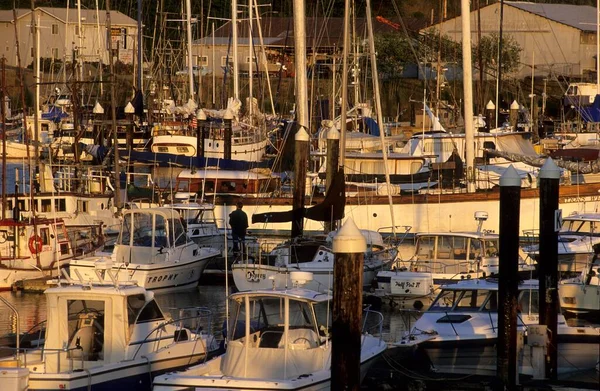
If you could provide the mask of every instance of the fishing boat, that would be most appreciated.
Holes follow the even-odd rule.
[[[61,268],[66,267],[75,256],[85,253],[91,253],[102,244],[102,228],[100,224],[93,225],[71,229],[67,228],[64,221],[58,218],[52,219],[38,217],[24,220],[18,219],[8,219],[0,220],[0,290],[10,290],[15,284],[25,280],[47,277],[56,276]]]
[[[437,294],[437,290],[441,285],[455,283],[462,280],[493,276],[498,274],[499,268],[499,235],[481,228],[489,215],[485,212],[479,211],[475,213],[475,219],[478,223],[476,231],[464,232],[439,232],[417,233],[415,254],[408,260],[398,260],[392,270],[381,271],[377,273],[377,286],[375,295],[389,299],[393,305],[398,305],[402,308],[414,308],[420,310],[430,305]],[[521,260],[519,267],[521,272],[525,274],[533,272],[534,267]]]
[[[330,295],[313,291],[297,286],[301,282],[310,280],[310,273],[299,272],[291,276],[295,286],[287,290],[278,289],[236,293],[229,296],[231,317],[228,321],[226,352],[221,356],[202,364],[194,366],[182,372],[158,376],[154,380],[154,391],[189,389],[268,390],[329,390],[331,377],[331,348]],[[386,346],[381,339],[365,332],[361,337],[361,380],[365,376],[369,366],[385,351]],[[382,320],[382,314],[367,310],[363,316],[376,318],[378,328]]]
[[[491,280],[468,280],[444,286],[428,310],[417,320],[409,334],[393,345],[400,348],[415,346],[429,358],[432,367],[439,373],[457,373],[473,375],[496,375],[497,340],[498,334],[498,282]],[[595,368],[598,361],[598,350],[600,342],[600,329],[596,327],[574,325],[558,315],[558,374]],[[539,286],[537,280],[528,280],[519,285],[517,328],[519,334],[524,337],[518,343],[518,370],[520,374],[532,375],[534,371],[534,362],[531,349],[524,346],[528,338],[528,327],[539,324]]]
[[[188,237],[181,221],[180,215],[171,208],[148,208],[146,209],[133,209],[125,211],[119,237],[110,257],[96,256],[73,260],[70,267],[71,277],[86,281],[98,281],[99,277],[96,271],[98,265],[102,265],[115,273],[119,281],[138,281],[139,285],[147,289],[164,290],[181,290],[195,287],[210,260],[221,255],[218,250],[207,247],[200,247]]]
[[[216,353],[219,348],[213,337],[202,330],[210,330],[210,312],[203,308],[189,308],[180,310],[180,319],[173,319],[163,313],[154,299],[154,294],[131,282],[118,282],[111,269],[97,269],[107,278],[93,283],[80,280],[54,281],[58,286],[48,288],[45,292],[48,314],[45,331],[36,339],[42,344],[38,347],[24,348],[18,346],[12,350],[12,355],[0,360],[0,368],[3,390],[9,391],[32,390],[105,390],[124,389],[151,390],[153,376],[195,364]]]
[[[264,261],[260,259],[243,258],[232,264],[232,275],[236,286],[240,291],[268,289],[273,288],[282,289],[291,286],[291,276],[295,271],[310,272],[314,278],[308,283],[307,288],[321,292],[330,290],[333,283],[334,260],[335,256],[332,250],[332,240],[337,232],[333,231],[326,235],[302,237],[277,245],[266,257]],[[397,249],[384,242],[382,235],[377,231],[360,230],[367,244],[367,248],[364,255],[363,282],[366,287],[370,287],[378,272],[388,267],[394,261],[397,254]]]
[[[577,276],[559,281],[559,294],[561,306],[568,316],[575,316],[579,318],[585,318],[592,321],[600,321],[600,262],[596,253],[593,258],[586,268]],[[595,244],[593,250],[600,250],[600,244]]]
[[[583,272],[589,265],[594,253],[593,245],[600,243],[600,213],[588,212],[590,213],[574,213],[563,218],[562,225],[559,232],[558,255],[559,269],[564,277],[573,277]],[[531,258],[538,260],[539,252],[539,245],[535,244],[522,248]],[[531,233],[535,235],[536,231]]]

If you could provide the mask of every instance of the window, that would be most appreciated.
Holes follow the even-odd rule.
[[[60,199],[55,199],[55,211],[58,212],[62,212],[66,211],[66,200],[63,198],[58,198]]]
[[[189,152],[189,151],[188,147],[177,147],[177,152],[180,153],[185,153]]]
[[[166,225],[165,218],[161,215],[155,215],[155,226],[154,243],[155,247],[167,247],[168,245]]]
[[[34,48],[33,46],[30,50],[30,56],[33,57],[34,57]]]
[[[141,311],[137,319],[136,323],[143,323],[147,322],[164,320],[164,317],[160,309],[155,301],[151,299]]]
[[[41,202],[41,212],[51,212],[51,200],[47,199],[42,199]]]
[[[127,307],[129,330],[130,337],[133,330],[133,327],[140,311],[144,306],[146,302],[145,299],[145,295],[142,294],[127,296]]]
[[[157,149],[158,149],[158,152],[165,153],[169,152],[168,151],[168,147],[159,146]]]
[[[227,56],[222,56],[221,59],[221,65],[222,67],[226,67],[227,66],[227,62],[228,58]]]
[[[208,56],[198,56],[198,58],[197,63],[202,66],[207,66],[208,64]]]
[[[58,48],[52,48],[51,50],[52,54],[52,58],[56,60],[57,59],[59,59],[59,52]]]
[[[85,361],[95,361],[103,359],[104,329],[105,302],[100,300],[67,300],[68,322],[68,331],[69,335],[68,354],[71,359],[81,359]]]
[[[179,246],[184,245],[187,243],[187,236],[182,224],[180,220],[178,219],[172,219],[173,230],[173,234],[175,246]]]
[[[75,35],[78,36],[80,35],[79,28],[79,26],[77,25],[75,25]]]
[[[40,236],[42,240],[42,244],[45,245],[49,245],[50,243],[49,232],[49,228],[41,228],[40,231]]]
[[[89,201],[86,201],[78,200],[78,208],[77,208],[79,212],[88,212],[89,208]]]
[[[52,24],[51,29],[52,36],[53,35],[58,35],[59,31],[59,27],[58,24]]]
[[[126,245],[126,246],[130,245],[131,231],[131,214],[126,214],[124,217],[119,239],[118,242],[120,244]]]

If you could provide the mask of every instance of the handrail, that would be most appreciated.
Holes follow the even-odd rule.
[[[370,305],[363,309],[364,318],[363,316],[363,324],[361,330],[362,334],[369,334],[374,335],[370,330],[377,328],[377,333],[379,336],[380,341],[382,341],[383,335],[382,328],[383,330],[383,324],[384,318],[382,313],[378,311],[370,310],[371,306]],[[370,314],[374,314],[378,319],[377,323],[367,328],[367,321]]]
[[[182,330],[186,329],[183,325],[183,320],[208,318],[208,325],[207,330],[212,330],[212,313],[207,307],[186,307],[184,308],[180,308],[180,313],[187,310],[193,310],[197,311],[198,315],[194,316],[183,317],[176,319],[170,319],[161,323],[150,331],[143,340],[138,343],[138,347],[132,358],[135,359],[143,345],[145,345],[153,334],[158,333],[159,335],[164,331],[166,325],[179,323],[179,326],[176,326],[178,330]],[[193,332],[196,339],[201,338],[200,333],[203,329],[198,321],[196,328]],[[160,346],[159,341],[156,346],[157,351]]]

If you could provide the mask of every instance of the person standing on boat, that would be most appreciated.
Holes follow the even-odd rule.
[[[243,202],[238,202],[236,210],[230,213],[229,218],[229,224],[231,227],[233,242],[233,249],[234,253],[240,253],[240,248],[243,249],[245,242],[246,231],[248,227],[248,218],[246,213],[242,210],[243,206]]]

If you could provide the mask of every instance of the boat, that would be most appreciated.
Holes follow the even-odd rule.
[[[294,272],[299,271],[312,273],[313,279],[308,283],[307,288],[321,292],[330,290],[333,285],[334,263],[335,255],[332,250],[332,240],[337,232],[333,231],[326,235],[315,235],[296,238],[278,245],[263,259],[240,258],[232,266],[232,275],[237,289],[241,291],[276,288],[281,289],[291,286],[291,277]],[[384,241],[382,236],[378,231],[360,230],[368,245],[364,255],[363,280],[365,287],[370,287],[378,272],[388,267],[394,261],[398,250]]]
[[[596,253],[591,261],[585,269],[577,276],[573,278],[564,279],[560,281],[558,287],[561,307],[567,315],[585,319],[596,322],[600,319],[600,262]],[[600,244],[595,244],[594,249],[600,250]]]
[[[498,335],[498,283],[494,280],[472,279],[444,286],[430,307],[416,322],[408,335],[393,344],[397,349],[415,348],[427,355],[433,369],[439,373],[453,373],[496,376],[497,339]],[[558,374],[594,369],[598,361],[598,352],[600,341],[600,329],[596,326],[584,326],[565,320],[564,316],[558,314]],[[530,375],[534,373],[532,350],[524,345],[531,336],[528,329],[539,324],[539,285],[537,280],[526,280],[519,285],[517,328],[522,337],[518,343],[518,370],[520,374]]]
[[[256,198],[262,197],[267,198],[277,192],[281,187],[281,178],[267,169],[231,170],[224,170],[212,168],[205,169],[185,169],[180,172],[176,180],[176,198],[185,199],[221,195],[231,195]]]
[[[110,269],[97,269],[107,278],[97,282],[75,281],[67,277],[67,281],[52,281],[56,286],[48,288],[45,292],[48,314],[45,331],[36,338],[40,345],[30,348],[17,347],[12,349],[12,355],[0,359],[0,368],[3,390],[9,391],[32,390],[101,390],[122,389],[151,390],[153,376],[195,364],[218,352],[219,348],[213,337],[201,329],[210,330],[210,311],[203,308],[188,308],[180,310],[181,319],[173,319],[161,311],[152,293],[132,282],[118,282]]]
[[[206,247],[215,249],[220,252],[220,256],[211,260],[204,271],[204,275],[225,276],[226,272],[230,273],[232,263],[242,254],[234,250],[234,241],[231,232],[219,229],[217,225],[217,219],[214,213],[214,205],[206,202],[183,202],[165,206],[171,208],[179,213],[186,229],[188,237],[196,243],[201,248]],[[246,236],[245,241],[245,247],[243,255],[253,259],[257,259],[259,255],[259,247],[258,238],[251,236]],[[228,263],[226,271],[225,259]]]
[[[181,221],[180,215],[172,209],[166,208],[143,208],[124,211],[120,234],[111,256],[95,256],[72,260],[70,267],[71,277],[88,281],[98,281],[97,266],[101,265],[114,272],[119,281],[136,280],[143,288],[158,290],[181,290],[195,287],[210,260],[221,255],[218,250],[207,247],[200,247],[188,237]]]
[[[587,213],[574,213],[563,218],[561,227],[559,232],[558,255],[559,269],[563,277],[573,277],[583,272],[589,265],[594,253],[593,245],[600,243],[600,213],[589,212]],[[537,260],[539,256],[539,244],[525,246],[523,249],[530,257]],[[535,232],[531,232],[532,235],[537,236]]]
[[[439,287],[444,284],[450,284],[467,279],[484,278],[497,275],[499,271],[499,235],[481,228],[488,217],[487,212],[477,211],[474,216],[478,224],[476,231],[462,232],[437,232],[417,233],[415,254],[409,260],[398,260],[391,270],[378,271],[377,276],[377,288],[374,295],[389,299],[393,305],[398,305],[402,308],[413,308],[421,310],[429,306],[437,294]],[[526,274],[533,272],[535,267],[527,264],[521,259],[519,267],[521,273]]]
[[[63,220],[59,218],[51,219],[38,217],[29,219],[4,219],[0,221],[0,290],[10,290],[16,284],[26,280],[56,276],[62,268],[66,267],[73,258],[84,253],[91,253],[102,245],[102,224],[92,224],[87,227],[68,228]]]
[[[220,356],[179,373],[173,373],[159,376],[154,379],[154,391],[190,389],[267,390],[329,390],[331,377],[331,345],[330,295],[313,291],[296,285],[287,290],[273,289],[236,293],[229,296],[231,318],[228,320],[226,352]],[[361,337],[361,380],[365,376],[369,366],[385,351],[386,346],[380,338],[364,332]],[[298,282],[310,280],[310,273],[299,272],[291,277]],[[377,328],[382,320],[382,314],[367,310],[362,317],[375,316]]]

